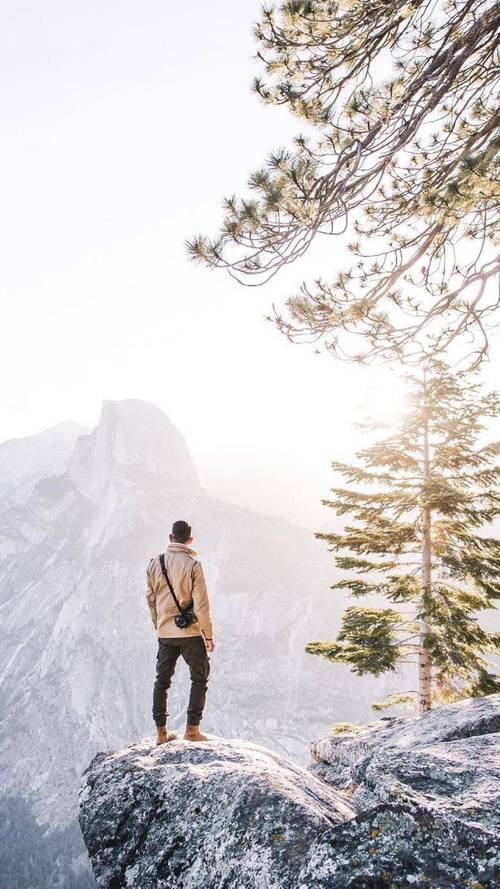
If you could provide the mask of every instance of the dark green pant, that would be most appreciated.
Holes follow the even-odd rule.
[[[202,719],[210,667],[203,636],[186,636],[184,637],[158,638],[158,650],[156,662],[156,677],[153,693],[153,718],[157,726],[165,726],[167,714],[167,694],[180,654],[189,667],[191,680],[191,688],[187,716],[187,723],[191,725],[198,725]]]

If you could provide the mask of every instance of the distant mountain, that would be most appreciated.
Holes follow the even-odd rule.
[[[6,441],[0,444],[0,494],[5,495],[13,491],[17,500],[30,493],[33,486],[44,476],[64,472],[76,441],[79,436],[91,430],[72,421],[64,421],[43,431],[36,435]]]
[[[335,720],[366,719],[372,685],[303,652],[305,641],[332,635],[341,605],[330,590],[331,562],[322,545],[301,529],[215,499],[200,484],[183,436],[156,406],[134,399],[119,402],[105,401],[98,426],[92,431],[64,422],[40,434],[0,444],[0,488],[3,504],[0,532],[0,716],[1,785],[4,812],[22,811],[28,829],[18,836],[36,836],[29,848],[45,848],[43,868],[33,850],[17,883],[1,889],[41,889],[53,885],[92,886],[84,848],[75,826],[76,796],[81,772],[98,749],[118,749],[152,732],[151,699],[157,640],[145,602],[145,566],[149,558],[164,549],[171,522],[181,517],[191,521],[210,590],[217,648],[213,656],[204,728],[214,734],[251,739],[305,760],[308,738],[325,733]],[[182,726],[185,718],[187,671],[179,666],[170,707],[172,727]],[[11,851],[16,859],[26,854],[19,837]]]

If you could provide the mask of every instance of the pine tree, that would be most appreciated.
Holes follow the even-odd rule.
[[[322,339],[328,351],[362,361],[415,356],[419,349],[444,352],[448,341],[467,332],[476,335],[476,351],[470,363],[479,362],[487,349],[486,322],[499,303],[486,284],[500,271],[494,231],[498,226],[498,136],[497,64],[500,6],[491,0],[426,0],[415,2],[360,0],[289,0],[263,9],[256,31],[264,79],[255,80],[255,90],[266,104],[285,106],[307,126],[291,146],[274,151],[249,178],[250,195],[225,199],[225,217],[219,233],[214,239],[199,235],[187,243],[192,257],[212,267],[225,268],[242,283],[261,283],[304,254],[318,234],[339,237],[349,228],[354,259],[345,269],[322,270],[313,283],[305,284],[287,302],[288,312],[273,314],[279,329],[293,341]]]
[[[484,528],[500,514],[498,444],[483,444],[484,419],[498,414],[499,399],[496,393],[484,394],[472,374],[452,374],[442,362],[432,362],[420,377],[408,376],[408,409],[401,416],[395,433],[359,452],[360,466],[332,463],[333,469],[347,480],[347,487],[333,489],[334,499],[322,501],[339,515],[352,517],[342,533],[317,533],[336,554],[337,567],[349,573],[331,588],[347,590],[353,598],[384,597],[390,607],[347,606],[339,632],[334,642],[316,641],[307,644],[306,651],[350,665],[354,673],[378,675],[406,663],[418,663],[418,690],[391,696],[378,707],[412,701],[418,696],[420,714],[431,708],[432,700],[484,695],[500,690],[500,682],[484,656],[487,651],[499,651],[500,634],[489,633],[479,624],[479,613],[494,606],[500,595],[500,541],[486,535]]]

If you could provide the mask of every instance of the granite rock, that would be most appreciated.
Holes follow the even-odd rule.
[[[302,768],[285,757],[250,742],[214,738],[198,745],[178,740],[157,748],[148,738],[119,752],[98,753],[84,773],[80,795],[80,824],[99,889],[200,889],[371,889],[416,887],[494,889],[500,885],[499,815],[500,803],[498,718],[500,714],[500,695],[478,701],[468,701],[436,711],[420,720],[382,720],[355,733],[324,739],[313,744],[317,761],[313,771]]]

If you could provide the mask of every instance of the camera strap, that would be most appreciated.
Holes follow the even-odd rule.
[[[192,603],[188,606],[186,608],[182,608],[177,598],[170,580],[166,568],[164,555],[163,553],[159,555],[159,559],[162,571],[165,578],[171,594],[180,613],[182,614],[186,613],[190,611],[192,607]]]

